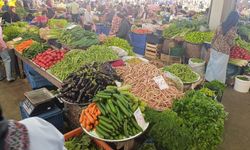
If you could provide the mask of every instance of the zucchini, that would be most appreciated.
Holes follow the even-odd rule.
[[[119,123],[113,115],[110,115],[112,122],[113,120],[113,124],[115,124],[119,129],[120,124]]]
[[[109,103],[106,103],[105,107],[109,114],[111,114],[112,113],[111,109],[108,104]]]
[[[120,121],[118,122],[122,122],[122,118],[121,113],[118,107],[119,106],[115,106],[115,107],[117,111],[117,119]]]

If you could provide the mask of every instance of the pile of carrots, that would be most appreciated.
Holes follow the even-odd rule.
[[[29,39],[31,40],[24,41],[19,44],[15,46],[15,48],[18,52],[22,53],[23,51],[31,46],[33,42],[33,40]]]
[[[98,116],[102,114],[101,113],[96,104],[95,103],[91,103],[86,109],[82,110],[82,112],[79,120],[81,125],[88,131],[89,131],[97,126],[99,122],[98,121]]]

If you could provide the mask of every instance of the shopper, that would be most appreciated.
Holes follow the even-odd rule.
[[[65,149],[64,146],[64,137],[53,125],[46,121],[40,118],[36,117],[29,118],[21,121],[7,120],[4,119],[2,112],[1,105],[0,108],[0,149],[3,150],[61,150]]]
[[[11,64],[11,59],[9,54],[8,51],[6,44],[3,39],[2,28],[0,25],[0,55],[4,64],[5,68],[6,75],[7,79],[7,81],[11,82],[15,80],[16,79],[12,77]],[[3,72],[2,74],[0,70],[0,81],[4,80],[5,76],[4,78]]]
[[[126,40],[130,42],[129,34],[131,27],[131,26],[127,18],[127,14],[125,13],[118,13],[118,17],[122,19],[119,29],[116,35],[118,37]]]
[[[94,17],[91,11],[91,6],[89,5],[87,5],[86,10],[84,14],[84,20],[83,18],[84,24],[84,29],[87,30],[92,30],[94,25],[93,17]]]
[[[115,35],[118,31],[122,20],[123,19],[119,17],[118,14],[115,14],[112,20],[112,23],[109,35]]]
[[[72,21],[76,23],[80,22],[79,21],[79,16],[80,8],[79,4],[75,1],[73,1],[70,5],[70,12],[72,17]]]
[[[36,16],[31,22],[31,24],[35,25],[41,28],[46,26],[47,22],[48,22],[47,11],[43,11],[41,15],[42,16]]]
[[[2,10],[3,12],[7,12],[9,9],[8,0],[5,0],[4,3],[3,7],[2,5]]]
[[[231,47],[234,46],[234,40],[237,35],[236,30],[236,26],[238,22],[239,18],[239,16],[238,12],[234,11],[232,11],[229,15],[228,17],[217,30],[214,38],[212,42],[212,46],[210,54],[210,60],[209,60],[207,68],[205,77],[207,81],[218,80],[223,83],[225,83],[226,79],[226,72],[229,59],[230,51]]]
[[[16,8],[14,6],[10,6],[9,10],[3,14],[2,19],[6,22],[4,23],[8,22],[6,23],[11,23],[20,21],[20,17],[16,14]]]

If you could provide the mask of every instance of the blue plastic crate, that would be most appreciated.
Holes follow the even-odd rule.
[[[54,85],[52,84],[48,81],[48,80],[43,77],[32,68],[29,65],[25,64],[24,65],[24,71],[28,80],[30,85],[31,85],[32,89],[38,89],[44,87],[50,87]]]
[[[131,40],[131,44],[132,42],[133,47],[141,48],[145,48],[146,44],[146,36],[147,38],[146,34],[140,34],[132,33],[130,34]]]
[[[137,47],[133,47],[133,51],[137,54],[141,55],[145,55],[145,47],[143,48]]]
[[[50,110],[45,113],[43,113],[39,115],[35,116],[38,117],[39,117],[49,122],[55,126],[58,130],[62,130],[63,128],[64,123],[63,116],[63,110],[59,109],[56,105],[54,108],[55,109]],[[25,119],[31,117],[35,117],[33,116],[29,116],[29,115],[25,110],[22,105],[23,102],[22,101],[19,105],[20,112],[22,119]]]

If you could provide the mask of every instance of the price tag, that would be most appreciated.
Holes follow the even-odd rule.
[[[118,86],[116,87],[121,87],[122,83],[118,81],[115,81],[115,84]]]
[[[135,118],[139,126],[144,130],[145,130],[148,125],[148,123],[146,123],[142,113],[139,107],[134,113]]]
[[[161,90],[168,89],[169,87],[167,83],[165,81],[162,75],[160,76],[154,77],[153,79],[157,84]]]

